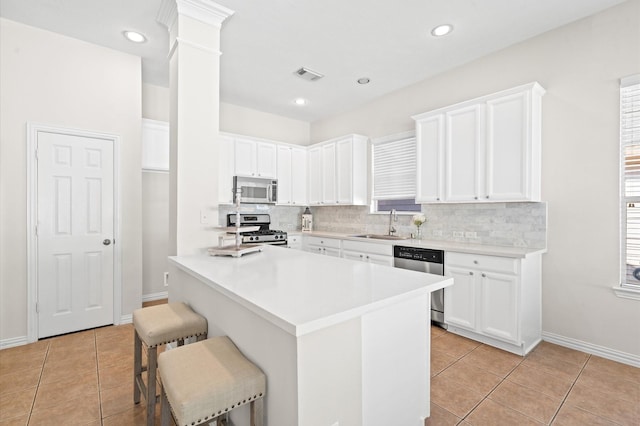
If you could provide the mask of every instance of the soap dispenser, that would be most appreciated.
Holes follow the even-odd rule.
[[[305,232],[310,232],[312,231],[313,223],[313,218],[310,210],[307,206],[302,216],[302,231]]]

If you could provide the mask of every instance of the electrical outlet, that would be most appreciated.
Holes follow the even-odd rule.
[[[201,210],[200,213],[200,223],[205,225],[209,223],[209,219],[208,212],[205,210]]]
[[[476,238],[477,236],[476,232],[475,232],[467,231],[469,232],[465,232],[465,237],[468,238]]]
[[[464,236],[464,232],[462,231],[453,231],[453,237],[456,238],[463,238]]]
[[[164,272],[164,286],[167,287],[168,287],[169,283],[169,272]]]

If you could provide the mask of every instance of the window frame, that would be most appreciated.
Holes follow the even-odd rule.
[[[417,150],[417,140],[415,130],[405,132],[394,134],[372,139],[370,144],[371,148],[370,154],[371,156],[370,181],[372,182],[370,190],[370,201],[371,199],[370,210],[370,214],[388,214],[390,210],[378,210],[378,200],[375,196],[375,160],[374,156],[375,146],[378,145],[405,141],[409,139],[413,139],[414,146]],[[417,190],[414,185],[412,196],[415,204],[419,208],[416,210],[397,210],[396,213],[400,215],[413,215],[422,211],[422,204],[415,201]],[[392,197],[381,199],[386,201],[411,199],[405,194],[396,197]],[[417,169],[417,155],[413,155],[416,162],[416,171]]]
[[[640,95],[640,74],[636,74],[620,79],[620,130],[619,141],[620,181],[619,185],[620,203],[620,284],[612,289],[618,297],[640,300],[640,280],[636,283],[631,283],[627,282],[628,267],[628,242],[629,238],[628,231],[628,212],[629,204],[640,204],[640,194],[636,195],[627,195],[627,178],[626,171],[627,159],[625,147],[631,145],[640,147],[640,136],[633,135],[631,141],[628,141],[626,135],[630,128],[636,129],[640,129],[640,109],[634,105],[631,112],[625,111],[624,96],[628,90],[638,91]],[[635,113],[634,117],[629,116]]]

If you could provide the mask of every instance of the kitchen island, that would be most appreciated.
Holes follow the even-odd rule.
[[[430,340],[429,302],[430,292],[454,284],[451,278],[318,255],[267,245],[263,251],[238,258],[202,256],[170,257],[169,301],[184,301],[209,321],[209,336],[228,335],[245,355],[266,373],[267,381],[265,424],[273,426],[421,425],[429,414]],[[248,424],[247,406],[233,412],[234,424]]]

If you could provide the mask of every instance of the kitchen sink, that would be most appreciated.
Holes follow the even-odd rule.
[[[410,238],[408,237],[398,236],[394,235],[378,234],[362,234],[358,235],[353,235],[350,237],[363,238],[371,239],[390,240],[405,240]]]

